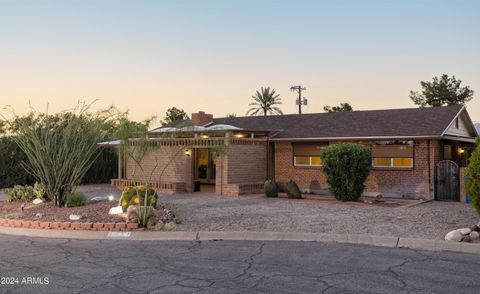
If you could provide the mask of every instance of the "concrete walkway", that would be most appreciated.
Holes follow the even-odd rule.
[[[219,240],[242,241],[292,241],[317,242],[359,244],[385,247],[396,248],[404,248],[419,249],[433,251],[450,251],[480,254],[480,243],[463,243],[449,242],[441,240],[380,236],[361,234],[333,234],[311,233],[277,232],[253,232],[249,231],[239,232],[211,231],[183,232],[147,232],[141,231],[135,232],[112,232],[90,231],[41,230],[18,228],[0,227],[0,234],[15,236],[20,236],[50,238],[77,239],[105,240],[110,239],[138,241],[206,241]]]

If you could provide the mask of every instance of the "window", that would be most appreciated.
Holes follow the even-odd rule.
[[[413,168],[413,141],[384,141],[380,142],[372,142],[373,146],[372,157],[373,157],[372,164],[373,167],[386,168]]]
[[[320,156],[295,156],[294,159],[294,165],[297,166],[321,166],[321,160]]]
[[[322,165],[321,160],[320,154],[323,147],[327,145],[327,143],[319,142],[307,143],[293,143],[293,159],[294,166],[311,166],[313,167]]]

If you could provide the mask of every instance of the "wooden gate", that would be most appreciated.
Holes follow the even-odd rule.
[[[448,160],[445,160],[438,162],[435,168],[435,200],[458,201],[460,200],[460,193],[459,170],[459,166],[455,162]]]

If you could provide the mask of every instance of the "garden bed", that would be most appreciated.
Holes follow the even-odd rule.
[[[22,212],[21,205],[23,204],[19,202],[0,202],[0,218],[7,219],[30,220],[44,222],[71,222],[69,216],[73,214],[81,216],[81,219],[75,222],[88,223],[110,223],[125,222],[125,218],[120,215],[108,215],[109,209],[117,205],[117,202],[88,202],[85,206],[70,208],[62,208],[56,207],[53,203],[49,202],[40,204],[25,203],[25,206]]]

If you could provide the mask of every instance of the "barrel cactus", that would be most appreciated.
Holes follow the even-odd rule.
[[[291,180],[285,184],[285,190],[288,196],[288,198],[298,199],[302,198],[302,195],[300,190],[298,186],[294,181]]]
[[[273,180],[267,180],[264,185],[264,191],[267,197],[278,197],[278,187],[277,183]]]
[[[142,185],[134,187],[126,187],[122,193],[119,203],[122,207],[124,211],[131,205],[144,205],[144,201],[146,192],[146,187]],[[158,199],[158,195],[153,189],[149,188],[147,194],[147,206],[151,206],[156,208],[156,204]]]

